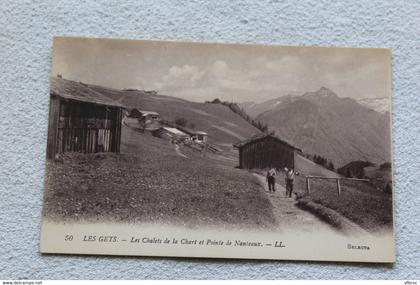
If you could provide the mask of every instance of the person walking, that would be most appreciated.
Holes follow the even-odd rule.
[[[292,198],[290,197],[292,197],[294,182],[294,178],[295,174],[297,174],[298,175],[297,171],[296,173],[295,172],[293,168],[289,169],[285,168],[286,174],[286,197]]]
[[[269,167],[271,168],[267,171],[267,175],[266,175],[269,191],[270,192],[275,192],[275,178],[276,172],[274,168],[273,167]]]

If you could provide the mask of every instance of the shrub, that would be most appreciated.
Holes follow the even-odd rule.
[[[184,127],[187,125],[188,121],[184,118],[178,118],[175,120],[175,124],[179,126]]]
[[[386,162],[382,164],[381,164],[379,168],[381,169],[379,170],[387,170],[391,169],[391,164],[390,162]]]

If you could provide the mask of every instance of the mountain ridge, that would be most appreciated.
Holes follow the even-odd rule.
[[[342,98],[325,86],[316,91],[307,92],[300,96],[285,96],[277,106],[273,106],[253,117],[258,121],[268,124],[270,130],[274,130],[277,135],[286,139],[303,148],[306,153],[320,155],[333,161],[336,166],[341,166],[355,160],[366,160],[375,163],[382,163],[391,160],[390,147],[390,121],[389,112],[380,113],[360,104],[357,100],[350,98]]]
[[[357,100],[350,98],[341,98],[328,87],[322,87],[318,90],[307,92],[299,96],[290,94],[282,97],[265,101],[264,108],[260,108],[253,117],[257,120],[268,125],[269,129],[275,131],[276,136],[286,140],[303,149],[305,153],[320,155],[332,161],[337,168],[355,160],[364,160],[379,163],[390,161],[390,127],[389,113],[379,113],[361,104]],[[199,103],[156,93],[138,90],[115,90],[92,85],[91,88],[130,107],[145,110],[153,110],[159,112],[164,120],[173,121],[178,118],[183,117],[198,130],[209,132],[212,143],[218,144],[230,152],[231,150],[229,145],[240,140],[261,132],[241,117],[222,104]],[[238,105],[247,111],[243,103]]]

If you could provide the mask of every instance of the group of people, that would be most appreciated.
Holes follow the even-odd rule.
[[[293,168],[289,169],[286,167],[284,170],[286,174],[285,180],[286,184],[286,197],[292,197],[294,180],[295,175],[299,175],[299,173],[295,172]],[[276,171],[274,167],[270,167],[270,168],[267,172],[266,177],[268,185],[269,191],[270,192],[274,192],[276,191],[275,187],[276,181],[275,175],[276,177]]]

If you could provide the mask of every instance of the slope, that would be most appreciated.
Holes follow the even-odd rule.
[[[186,126],[194,130],[207,132],[209,135],[209,142],[217,145],[225,150],[232,151],[232,144],[240,140],[250,137],[260,131],[247,122],[241,117],[233,112],[227,107],[220,104],[202,103],[192,102],[173,97],[163,95],[159,95],[155,92],[149,92],[136,90],[126,91],[116,90],[98,86],[90,85],[91,88],[123,104],[129,108],[136,108],[140,110],[150,110],[157,111],[165,121],[173,122],[178,119],[182,118],[186,120]]]
[[[382,114],[361,105],[351,98],[341,98],[327,88],[322,88],[315,92],[308,92],[301,96],[285,98],[276,108],[264,112],[257,116],[257,120],[268,124],[269,128],[274,129],[277,135],[302,147],[305,152],[320,155],[332,160],[336,166],[341,166],[351,161],[358,160],[366,160],[376,163],[380,163],[391,160],[390,151],[390,122],[389,113]]]
[[[258,103],[252,102],[244,102],[237,104],[243,109],[244,109],[247,114],[254,118],[266,111],[274,109],[280,104],[291,99],[294,96],[289,94],[284,96],[272,99],[262,102]]]
[[[319,165],[312,161],[298,154],[295,157],[295,170],[296,170],[301,174],[305,176],[320,176],[332,178],[336,178],[340,177],[340,175]]]
[[[275,226],[276,222],[272,212],[272,207],[257,179],[248,173],[232,167],[222,165],[207,157],[203,157],[196,153],[189,154],[190,159],[178,155],[170,142],[131,129],[123,124],[122,131],[121,154],[97,153],[93,154],[71,153],[61,154],[57,162],[47,161],[46,175],[44,216],[51,220],[68,221],[134,223],[161,223],[196,228],[202,227],[267,229]]]

